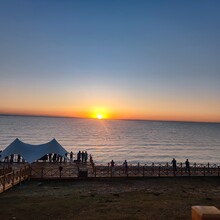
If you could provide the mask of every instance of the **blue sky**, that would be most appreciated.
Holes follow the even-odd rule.
[[[218,101],[220,94],[219,84],[220,80],[220,66],[219,62],[220,48],[220,2],[216,0],[154,1],[129,0],[113,1],[22,1],[0,1],[0,72],[1,76],[0,89],[0,112],[52,114],[77,116],[81,112],[86,113],[90,108],[97,107],[107,108],[114,115],[134,118],[155,119],[220,121],[220,105]]]

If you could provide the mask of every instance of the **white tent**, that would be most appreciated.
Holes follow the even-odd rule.
[[[17,138],[10,144],[10,145],[1,152],[0,157],[1,155],[0,160],[3,160],[4,158],[13,154],[18,154],[22,156],[28,163],[31,163],[39,159],[45,155],[51,153],[55,153],[60,155],[61,156],[66,158],[67,151],[54,139],[49,142],[44,144],[36,145],[28,144],[24,143]]]

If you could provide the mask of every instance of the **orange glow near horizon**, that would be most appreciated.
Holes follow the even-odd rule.
[[[108,108],[100,107],[92,107],[89,112],[87,117],[89,118],[100,119],[113,119],[110,117],[109,110],[106,109]]]
[[[116,109],[112,109],[105,107],[88,107],[84,106],[84,108],[76,108],[70,107],[66,109],[60,109],[55,111],[53,108],[49,109],[36,109],[34,110],[30,109],[26,110],[22,109],[14,109],[12,110],[6,109],[0,112],[0,114],[28,115],[48,116],[69,117],[89,118],[96,119],[118,119],[145,120],[178,121],[184,121],[207,122],[220,122],[219,114],[207,115],[203,113],[190,112],[190,111],[179,112],[158,110],[149,109],[148,111],[144,110],[135,111],[135,109],[125,109],[127,108],[121,109],[122,108]],[[87,111],[83,111],[83,109],[87,109]]]

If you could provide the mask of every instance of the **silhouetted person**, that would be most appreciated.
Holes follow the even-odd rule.
[[[114,168],[115,164],[113,160],[110,162],[111,166],[111,177],[112,175],[113,173],[114,175]]]
[[[72,162],[73,158],[73,152],[71,150],[70,155],[70,159]]]
[[[175,158],[173,158],[173,160],[171,162],[173,167],[173,171],[177,171],[176,162]]]
[[[57,154],[55,153],[54,153],[52,158],[53,162],[56,162],[57,158]]]
[[[86,150],[85,152],[85,162],[87,162],[88,158],[88,154]]]
[[[189,163],[188,159],[186,159],[185,164],[185,171],[188,172],[190,171],[190,161]]]
[[[82,163],[86,162],[85,161],[85,154],[83,150],[82,152]]]
[[[115,164],[113,160],[111,162],[111,167],[114,167],[114,163]]]
[[[52,160],[52,153],[49,153],[49,162],[53,161]]]
[[[13,163],[14,161],[14,154],[11,154],[10,161],[10,163]]]
[[[129,173],[128,172],[128,164],[126,160],[125,160],[123,164],[125,174]]]
[[[81,152],[80,150],[77,154],[77,162],[80,162],[81,160]]]
[[[18,154],[17,161],[19,164],[21,161],[21,156],[22,155]]]

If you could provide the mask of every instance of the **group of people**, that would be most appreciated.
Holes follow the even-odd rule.
[[[190,172],[190,163],[188,159],[186,159],[185,164],[185,172]],[[172,158],[174,159],[170,162],[172,163],[173,171],[177,171],[177,162],[175,158]]]
[[[88,159],[88,155],[87,151],[81,151],[83,152],[79,151],[77,154],[77,161],[75,162],[79,162],[86,163]]]
[[[190,172],[190,163],[188,159],[186,159],[185,164],[185,172]],[[172,158],[174,159],[170,162],[172,163],[173,171],[177,171],[177,162],[175,158]],[[126,174],[128,170],[128,164],[126,159],[123,163],[123,167]],[[113,168],[115,165],[115,163],[112,159],[111,162],[107,165],[109,165]],[[139,166],[139,163],[138,164]]]
[[[88,155],[87,151],[79,151],[76,156],[77,156],[76,160],[73,159],[74,155],[72,151],[70,153],[66,153],[64,157],[56,153],[49,153],[38,159],[37,162],[40,160],[44,162],[58,162],[62,163],[63,162],[67,162],[68,158],[71,161],[86,163],[88,159]],[[6,163],[11,163],[18,162],[16,163],[25,162],[25,159],[19,154],[11,154],[10,156],[6,156],[2,161]],[[1,162],[1,157],[0,160]]]
[[[62,157],[61,155],[54,153],[50,153],[43,156],[43,157],[38,160],[43,160],[45,162],[60,162],[60,163],[68,161],[67,160],[67,152],[65,155],[66,157]]]
[[[123,163],[123,167],[126,167],[127,169],[128,165],[127,161],[126,159]],[[115,166],[115,162],[112,160],[110,163],[112,168],[113,167]]]
[[[11,154],[10,156],[6,156],[3,161],[3,162],[10,163],[16,162],[21,163],[19,162],[24,162],[24,160],[21,156],[20,154]]]
[[[126,175],[128,172],[128,165],[127,160],[125,160],[122,165],[123,165],[123,170]],[[110,163],[112,171],[114,171],[115,162],[112,160]]]

